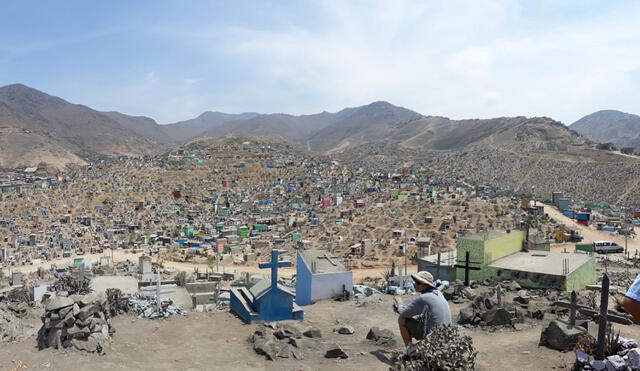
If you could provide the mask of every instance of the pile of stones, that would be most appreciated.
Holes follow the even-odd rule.
[[[482,286],[496,286],[495,282],[490,280],[470,281],[470,286],[467,288],[461,280],[456,280],[442,290],[444,297],[449,301],[456,303],[461,303],[467,300],[471,300],[475,295],[474,290],[478,289]],[[500,286],[503,292],[510,291],[517,291],[523,288],[515,281],[507,280],[499,283]]]
[[[477,326],[513,326],[514,324],[524,322],[524,311],[519,311],[512,303],[498,303],[495,295],[495,291],[491,291],[482,295],[477,295],[473,296],[471,306],[460,310],[458,323],[462,325]]]
[[[411,346],[406,353],[398,357],[391,368],[392,371],[442,370],[475,370],[475,364],[477,353],[473,347],[472,339],[468,336],[461,336],[457,327],[448,325],[435,326],[431,333],[424,339]]]
[[[93,353],[105,353],[106,349],[110,343],[115,330],[111,325],[107,301],[107,297],[105,293],[98,294],[65,296],[59,294],[48,299],[42,319],[43,324],[38,333],[38,346],[41,350],[49,347],[57,349],[66,348],[73,348]]]
[[[308,327],[303,330],[290,323],[281,322],[277,324],[267,323],[258,327],[249,338],[255,352],[266,357],[269,360],[276,360],[281,358],[300,359],[304,359],[303,351],[324,352],[325,358],[348,358],[347,354],[337,343],[325,344],[321,341],[322,335],[320,330],[314,327]]]
[[[580,350],[576,350],[576,362],[574,368],[575,371],[586,370],[612,370],[617,371],[640,370],[640,350],[637,341],[630,339],[618,338],[617,348],[620,349],[617,354],[611,355],[602,360],[596,360],[588,354]]]
[[[165,318],[176,315],[183,315],[185,314],[181,307],[174,303],[171,299],[165,298],[161,298],[160,308],[158,308],[156,297],[150,297],[139,295],[133,295],[127,299],[129,308],[138,315],[138,318],[149,318],[147,319]]]

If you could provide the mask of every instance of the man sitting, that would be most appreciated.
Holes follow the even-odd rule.
[[[399,295],[394,298],[399,315],[398,322],[402,338],[406,347],[412,342],[412,338],[419,340],[424,339],[431,331],[436,326],[442,324],[452,324],[450,308],[444,296],[435,286],[432,275],[426,271],[421,271],[411,275],[416,290],[420,295],[407,305],[402,305]]]

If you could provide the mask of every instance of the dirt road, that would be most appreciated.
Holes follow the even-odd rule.
[[[578,231],[584,238],[584,242],[587,243],[603,240],[607,240],[615,242],[621,246],[625,246],[625,237],[616,233],[613,233],[596,230],[595,228],[582,225],[578,223],[574,220],[563,215],[559,210],[552,206],[547,204],[543,204],[545,208],[545,213],[558,222]],[[628,240],[628,247],[632,254],[637,250],[640,250],[640,240],[637,238],[630,238]],[[636,233],[640,232],[636,228]]]

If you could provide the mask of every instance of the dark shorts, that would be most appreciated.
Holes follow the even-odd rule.
[[[406,326],[408,330],[412,337],[418,340],[420,340],[424,339],[423,334],[423,323],[420,321],[414,318],[406,318],[405,323]]]

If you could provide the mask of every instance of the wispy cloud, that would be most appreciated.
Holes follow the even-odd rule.
[[[628,96],[640,95],[639,87],[630,85],[630,74],[640,68],[640,48],[630,46],[640,44],[640,29],[636,26],[640,8],[633,4],[620,9],[574,21],[553,23],[540,19],[529,19],[526,9],[511,1],[450,1],[437,4],[409,1],[384,2],[321,2],[328,23],[321,31],[298,25],[279,30],[264,30],[246,27],[227,30],[230,40],[227,51],[238,58],[249,58],[256,61],[255,72],[261,78],[289,86],[293,90],[314,92],[321,102],[307,102],[300,108],[312,111],[322,104],[334,109],[384,98],[428,114],[441,114],[453,117],[479,117],[509,115],[550,115],[568,122],[606,105],[616,108],[640,109]],[[284,95],[282,101],[292,97]]]
[[[127,31],[128,27],[117,26],[89,32],[62,37],[51,38],[45,37],[35,41],[26,42],[19,40],[15,40],[10,36],[5,37],[0,45],[0,61],[6,62],[16,58],[29,55],[33,53],[49,50],[60,47],[93,40],[122,33]]]
[[[64,21],[29,28],[22,40],[12,29],[25,31],[20,25],[0,25],[0,41],[0,80],[31,82],[65,98],[103,109],[151,116],[164,123],[191,118],[206,110],[310,113],[385,100],[428,114],[460,118],[526,115],[546,115],[569,123],[588,113],[607,107],[640,114],[640,27],[636,27],[640,12],[640,2],[624,0],[613,2],[556,1],[470,0],[427,1],[411,0],[314,0],[293,3],[257,1],[251,4],[221,3],[176,3],[159,1],[151,12],[147,5],[135,2],[121,15],[105,6],[106,13],[66,14],[71,19],[92,19],[85,25],[59,30]],[[23,14],[33,11],[25,4]],[[42,65],[52,66],[42,74]],[[55,36],[48,37],[47,26]]]

